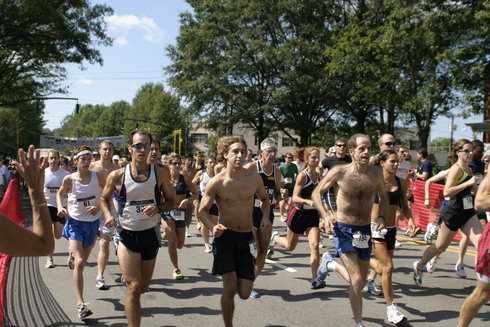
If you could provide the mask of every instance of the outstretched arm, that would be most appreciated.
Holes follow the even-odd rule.
[[[18,153],[20,162],[15,162],[14,164],[17,170],[23,177],[27,183],[29,188],[29,193],[32,209],[33,228],[32,231],[21,227],[16,224],[6,216],[0,214],[0,252],[16,256],[38,256],[50,254],[54,249],[54,239],[52,231],[51,220],[44,196],[43,188],[44,184],[44,169],[47,165],[47,157],[41,165],[40,161],[40,150],[34,150],[34,146],[32,145],[28,148],[29,158],[26,158],[24,150],[19,149]]]

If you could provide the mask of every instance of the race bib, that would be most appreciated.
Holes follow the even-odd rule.
[[[251,255],[255,258],[257,257],[257,249],[255,241],[250,241],[249,244],[250,251]]]
[[[362,249],[370,248],[368,243],[371,237],[370,235],[363,234],[359,231],[358,231],[353,234],[352,246]]]
[[[129,205],[127,208],[129,209],[130,217],[134,217],[136,219],[146,219],[149,217],[145,212],[144,214],[144,209],[146,206],[155,205],[155,202],[152,200],[139,200],[137,201],[130,201]]]
[[[380,229],[382,230],[377,230],[375,229],[376,223],[371,223],[371,230],[372,238],[384,239],[385,236],[388,230],[386,228]]]
[[[289,177],[286,177],[285,179],[285,183],[288,184],[292,183],[293,181],[293,179]]]
[[[171,214],[174,220],[178,221],[182,221],[185,220],[185,211],[183,210],[179,210],[176,209],[172,210]]]
[[[473,203],[472,198],[471,196],[467,196],[463,198],[463,207],[466,211],[466,209],[472,209],[473,207]]]

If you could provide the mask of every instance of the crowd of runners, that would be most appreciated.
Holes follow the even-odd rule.
[[[430,245],[413,265],[413,278],[416,285],[422,285],[424,272],[434,273],[439,255],[445,251],[458,231],[462,233],[459,258],[454,271],[461,279],[466,277],[463,260],[469,241],[477,248],[476,268],[477,282],[475,290],[462,304],[459,326],[468,326],[480,307],[490,299],[490,232],[486,212],[490,210],[490,177],[485,177],[489,159],[483,156],[483,142],[460,140],[456,142],[448,159],[454,164],[448,169],[435,174],[425,149],[418,149],[418,168],[414,169],[408,160],[409,147],[397,144],[394,135],[384,134],[378,140],[380,152],[373,157],[371,140],[364,134],[355,134],[348,139],[340,138],[327,151],[323,161],[319,147],[306,147],[280,157],[275,139],[267,138],[261,142],[259,152],[255,158],[242,136],[225,136],[218,140],[216,154],[205,155],[200,152],[187,156],[160,153],[160,141],[142,129],[130,133],[128,140],[129,159],[118,157],[111,141],[102,141],[97,150],[81,145],[72,150],[72,166],[54,149],[43,160],[31,145],[28,158],[21,149],[15,167],[28,184],[33,213],[33,232],[19,228],[0,215],[0,251],[17,255],[47,255],[45,268],[54,268],[54,240],[63,237],[68,240],[68,267],[72,269],[78,316],[83,319],[93,314],[84,298],[84,268],[97,239],[99,243],[95,287],[108,290],[104,275],[113,241],[126,290],[125,309],[128,325],[141,326],[141,295],[148,291],[162,239],[166,239],[173,279],[183,279],[186,273],[179,268],[179,252],[184,246],[193,216],[202,236],[204,252],[214,254],[212,273],[222,277],[223,288],[221,306],[225,326],[233,326],[236,293],[242,299],[261,297],[254,285],[268,258],[273,258],[275,245],[294,252],[301,235],[306,236],[310,248],[311,290],[325,288],[328,274],[338,272],[349,285],[348,296],[356,326],[363,326],[363,291],[385,296],[388,323],[398,324],[408,319],[393,301],[392,275],[398,221],[406,218],[409,228],[406,232],[413,238],[426,229],[424,239]],[[430,188],[433,182],[444,181],[444,201],[439,220],[420,227],[415,224],[410,207],[414,200],[410,187],[411,178],[426,181],[425,205],[431,207]],[[280,235],[274,228],[274,210],[276,206],[287,227],[287,235]],[[335,253],[321,252],[324,237],[333,239]],[[5,174],[0,165],[0,187],[8,183]],[[11,246],[22,239],[26,239],[21,249]],[[375,282],[378,274],[381,287]]]

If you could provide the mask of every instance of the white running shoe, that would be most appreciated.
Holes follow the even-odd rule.
[[[393,324],[398,324],[405,320],[406,320],[406,318],[403,314],[398,311],[397,306],[393,301],[392,305],[387,308],[387,311],[388,321]]]
[[[96,288],[98,288],[100,290],[107,290],[110,288],[107,285],[103,276],[100,276],[96,278]]]
[[[268,245],[269,250],[273,248],[275,244],[275,242],[274,238],[279,236],[280,235],[279,232],[275,231],[274,231],[271,236],[269,246]]]
[[[286,222],[287,218],[287,216],[282,216],[282,214],[280,218],[281,222]]]
[[[93,314],[91,310],[87,308],[88,303],[81,303],[77,308],[77,312],[80,319],[83,319]]]
[[[186,227],[185,235],[186,239],[187,237],[191,237],[191,234],[189,233],[189,229],[190,228]]]
[[[464,270],[464,264],[462,263],[458,263],[460,264],[456,264],[455,267],[456,274],[461,278],[467,278],[467,276]]]
[[[53,257],[48,257],[46,263],[45,268],[54,268],[55,266],[53,259]]]
[[[422,269],[419,265],[420,261],[415,261],[413,264],[413,279],[417,286],[418,285],[422,285],[423,272],[425,271],[425,267],[423,268]]]
[[[434,272],[437,264],[437,260],[435,257],[431,259],[428,263],[426,267],[428,273],[429,272],[431,275]]]
[[[209,244],[205,244],[205,247],[204,252],[207,253],[211,253],[212,251],[212,246]]]
[[[363,289],[364,292],[368,292],[368,291],[373,295],[377,296],[381,294],[382,292],[382,291],[375,283],[373,279],[367,279],[365,285]]]

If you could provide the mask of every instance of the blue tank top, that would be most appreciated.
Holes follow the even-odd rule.
[[[184,175],[180,174],[177,183],[174,183],[173,185],[175,189],[177,195],[187,194],[186,193],[186,191],[187,187],[185,181]]]
[[[303,183],[301,194],[301,198],[306,199],[311,199],[311,196],[313,191],[318,184],[320,180],[321,176],[317,171],[316,173],[317,177],[316,182],[313,182],[310,175],[308,174],[306,170],[301,171],[304,173],[306,177],[306,181],[304,185]]]
[[[261,177],[267,194],[270,200],[271,205],[276,203],[276,201],[274,195],[276,184],[275,173],[275,169],[274,165],[272,168],[272,172],[269,175],[264,172],[260,159],[256,163],[257,167],[257,171]]]

